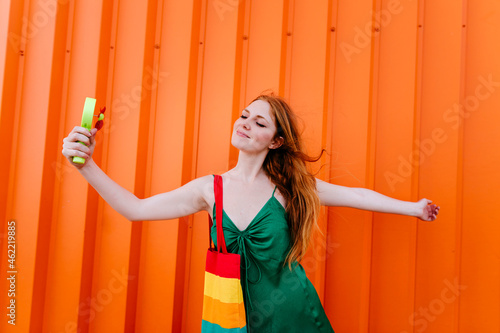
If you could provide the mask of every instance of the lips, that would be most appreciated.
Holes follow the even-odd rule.
[[[245,138],[249,138],[249,136],[239,131],[236,131],[236,133],[237,135]]]

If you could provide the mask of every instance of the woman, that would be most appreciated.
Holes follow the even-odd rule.
[[[247,326],[250,332],[333,332],[316,292],[299,263],[307,248],[312,230],[319,215],[320,205],[352,207],[365,210],[414,216],[426,221],[434,221],[440,209],[425,198],[415,203],[397,200],[367,189],[338,186],[317,179],[307,171],[305,162],[315,160],[302,153],[301,142],[294,115],[285,100],[273,95],[260,95],[242,112],[240,117],[234,124],[231,142],[239,151],[238,163],[235,167],[222,175],[224,192],[224,232],[229,252],[242,254],[242,284],[247,315]],[[204,210],[214,217],[213,175],[198,178],[175,190],[143,199],[139,199],[106,176],[92,160],[96,130],[89,131],[76,126],[64,140],[63,153],[85,178],[114,209],[131,221],[174,219]],[[79,156],[87,159],[84,165],[72,163],[72,156]],[[216,240],[215,225],[212,229],[212,238]],[[77,142],[87,143],[88,147]]]

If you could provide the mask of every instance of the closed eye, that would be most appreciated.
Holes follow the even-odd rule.
[[[260,127],[264,127],[262,128],[266,127],[265,125],[258,122],[255,123]],[[241,115],[240,118],[245,119],[246,119],[249,117],[245,115]]]

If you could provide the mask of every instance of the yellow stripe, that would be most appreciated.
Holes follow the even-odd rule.
[[[245,311],[243,302],[238,304],[234,303],[224,303],[205,295],[204,297],[202,319],[211,323],[217,324],[224,328],[241,328],[245,326],[246,322]]]
[[[227,278],[219,277],[211,273],[205,271],[205,277],[204,294],[212,298],[220,301],[224,303],[243,303],[243,297],[241,285],[239,279],[231,278]]]

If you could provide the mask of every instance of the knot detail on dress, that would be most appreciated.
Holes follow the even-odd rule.
[[[241,254],[242,258],[241,266],[244,271],[245,285],[245,295],[251,309],[253,310],[253,306],[248,286],[249,282],[253,284],[259,283],[262,277],[262,273],[259,265],[252,254],[251,251],[247,251],[246,242],[246,232],[242,232],[242,233],[238,235],[236,241]],[[251,280],[249,276],[249,270],[252,264],[254,265],[258,273],[258,278],[255,280]]]

